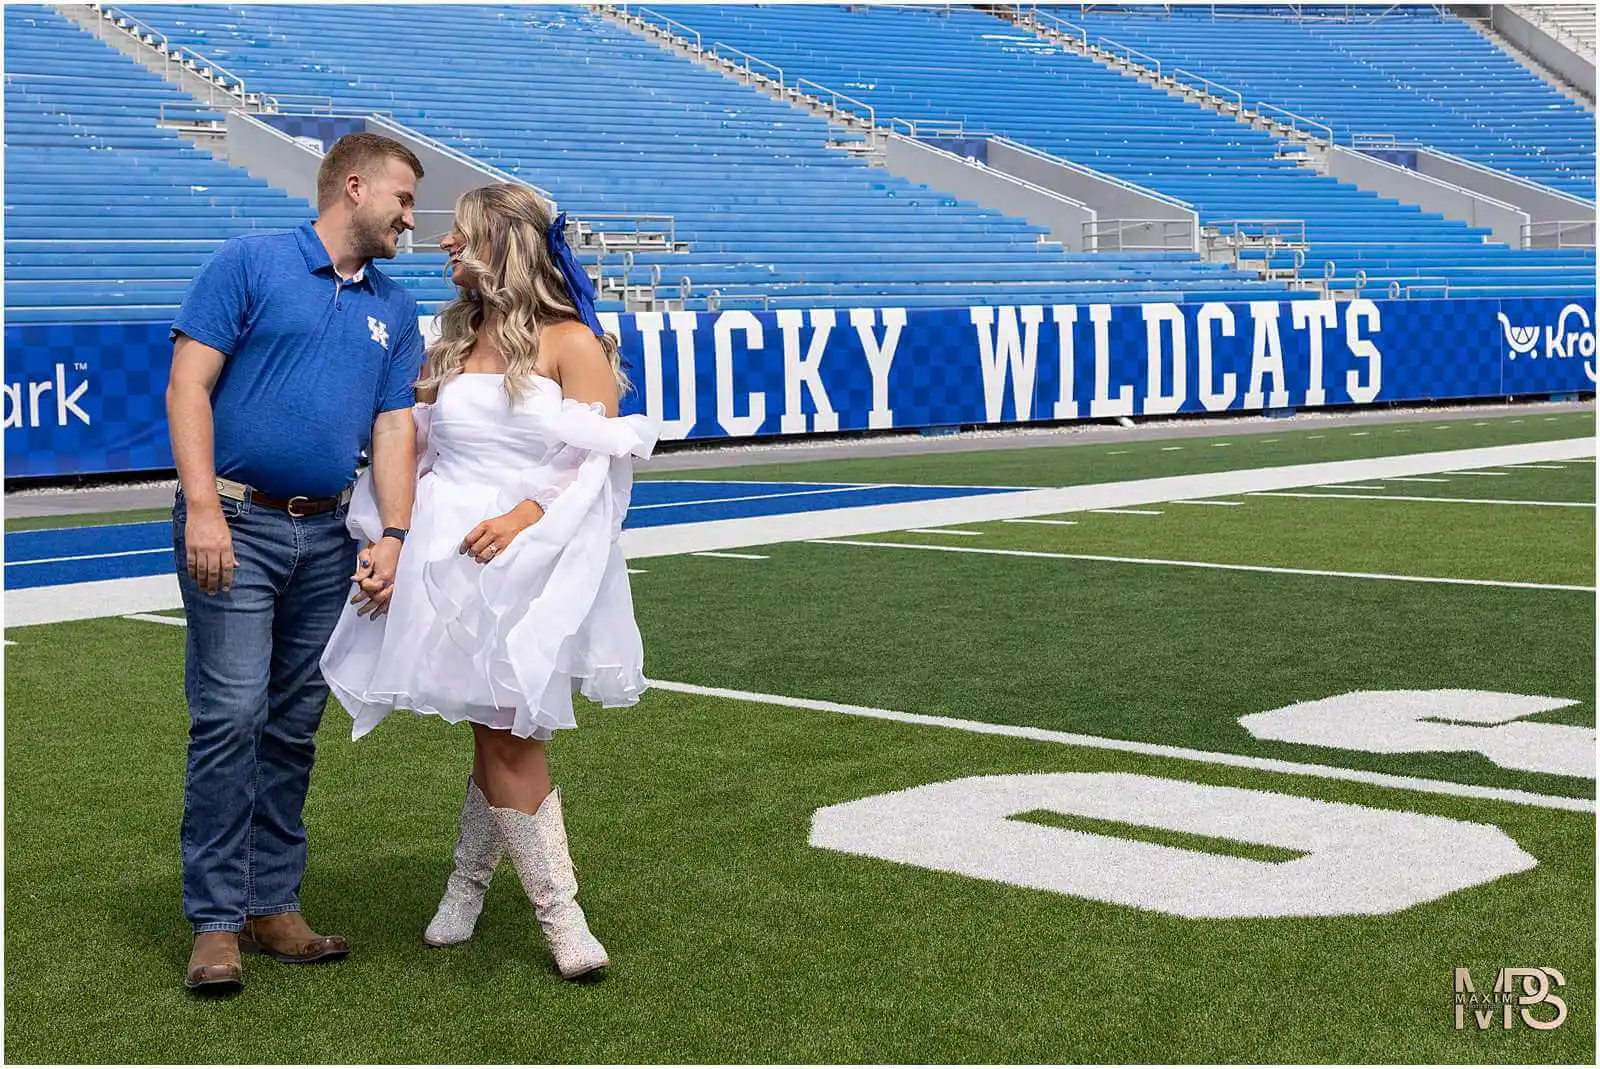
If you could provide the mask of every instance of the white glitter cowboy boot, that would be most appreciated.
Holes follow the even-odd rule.
[[[455,867],[448,880],[446,890],[434,917],[425,930],[423,940],[431,946],[446,947],[463,943],[472,936],[492,876],[504,852],[491,816],[489,803],[473,779],[469,775],[466,797],[461,814],[459,839],[454,854]]]
[[[571,980],[610,964],[606,951],[589,930],[584,913],[576,901],[577,883],[567,844],[559,792],[553,789],[533,815],[516,810],[496,807],[490,809],[500,837],[512,859],[562,977]]]

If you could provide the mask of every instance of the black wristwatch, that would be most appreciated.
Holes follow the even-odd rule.
[[[404,529],[392,527],[383,528],[381,538],[394,538],[404,543],[408,532]]]

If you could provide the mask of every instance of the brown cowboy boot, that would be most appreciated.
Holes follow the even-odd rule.
[[[203,994],[232,994],[243,988],[243,976],[238,937],[237,933],[223,931],[199,933],[195,936],[184,983],[186,988]]]
[[[240,947],[244,952],[265,954],[284,964],[298,964],[341,959],[350,952],[345,937],[336,935],[322,936],[311,930],[299,912],[286,912],[278,914],[247,919],[240,940]]]

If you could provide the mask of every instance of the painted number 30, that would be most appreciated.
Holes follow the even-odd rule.
[[[932,784],[824,808],[814,813],[810,843],[817,847],[1190,918],[1374,915],[1398,911],[1535,867],[1536,861],[1495,825],[1133,774],[1062,773],[983,776]],[[1540,730],[1515,732],[1507,721],[1572,702],[1487,692],[1360,692],[1243,719],[1256,736],[1378,752],[1471,749],[1506,767],[1594,776],[1594,730],[1554,725],[1519,725]],[[1283,858],[1267,861],[1012,819],[1041,811],[1275,849]],[[1462,727],[1459,720],[1504,727]],[[1587,752],[1587,765],[1573,751]]]

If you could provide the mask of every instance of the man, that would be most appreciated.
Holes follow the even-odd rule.
[[[342,958],[349,952],[344,937],[317,935],[300,915],[299,890],[307,854],[302,812],[328,690],[319,670],[319,658],[356,578],[372,612],[385,610],[412,505],[414,466],[413,388],[423,352],[414,299],[369,261],[396,255],[399,238],[414,226],[415,187],[424,170],[414,154],[397,141],[363,132],[342,138],[327,152],[318,175],[318,217],[293,231],[251,234],[226,241],[193,282],[171,330],[175,347],[166,404],[180,482],[173,513],[176,566],[188,621],[185,680],[190,729],[181,838],[184,910],[195,935],[185,986],[219,994],[242,987],[241,947],[293,964]],[[344,526],[356,460],[367,442],[385,537],[361,557]]]

